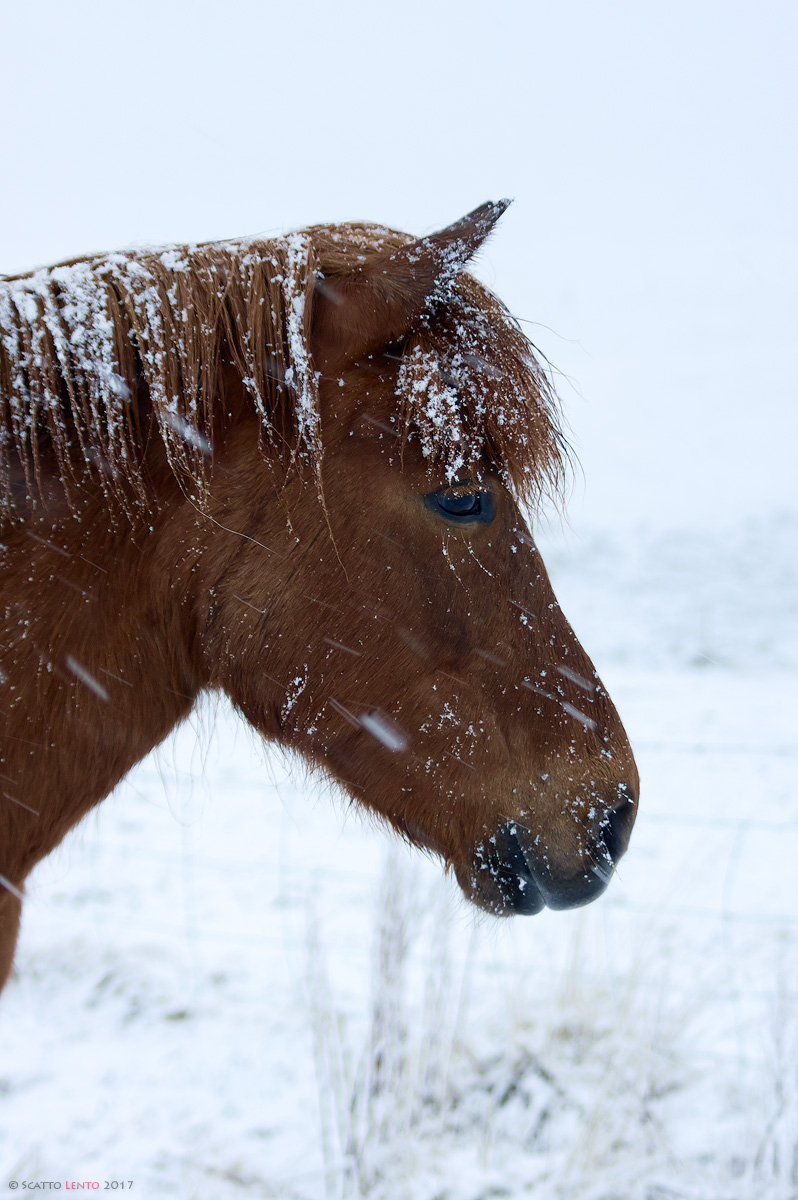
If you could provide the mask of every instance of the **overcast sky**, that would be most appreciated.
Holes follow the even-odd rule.
[[[596,3],[592,0],[376,4],[372,2],[70,3],[1,1],[0,100],[3,158],[0,198],[0,271],[10,272],[83,252],[142,242],[182,241],[281,231],[317,221],[369,218],[420,234],[446,223],[485,200],[507,195],[515,201],[481,260],[478,270],[520,317],[563,374],[560,390],[582,466],[569,507],[572,524],[727,525],[751,515],[798,508],[793,472],[798,434],[796,391],[796,6],[777,2]]]

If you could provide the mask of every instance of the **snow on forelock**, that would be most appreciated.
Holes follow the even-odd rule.
[[[399,384],[400,394],[406,396],[419,428],[420,445],[425,458],[434,460],[444,450],[447,477],[451,483],[465,463],[464,453],[465,443],[464,410],[455,388],[444,379],[439,355],[432,349],[417,344],[404,357],[400,371]]]
[[[473,291],[478,286],[462,277],[450,290],[446,307],[428,321],[404,352],[397,385],[412,432],[417,436],[424,458],[442,467],[451,484],[462,470],[488,456],[509,482],[534,490],[548,470],[556,439],[554,414],[550,410],[546,383],[519,328],[495,298]],[[510,461],[515,461],[516,480],[511,479]]]

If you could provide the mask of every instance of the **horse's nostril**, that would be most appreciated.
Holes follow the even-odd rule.
[[[613,865],[617,864],[627,848],[636,813],[636,804],[633,794],[624,784],[618,788],[619,800],[614,809],[609,811],[602,826],[600,835],[601,841]]]
[[[624,835],[625,822],[623,816],[616,811],[610,814],[606,825],[603,831],[603,840],[613,864],[617,862],[624,852],[626,839]]]

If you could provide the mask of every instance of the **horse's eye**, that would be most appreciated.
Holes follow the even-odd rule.
[[[448,515],[461,516],[478,515],[481,511],[481,495],[477,493],[455,495],[447,493],[438,494],[437,502],[440,509]]]
[[[477,490],[465,492],[452,489],[441,489],[424,497],[426,505],[450,522],[459,523],[487,523],[493,520],[495,513],[495,503],[492,493],[487,490]]]

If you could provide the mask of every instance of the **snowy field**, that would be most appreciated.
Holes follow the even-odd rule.
[[[0,127],[8,185],[0,190],[0,272],[11,273],[95,250],[285,231],[318,221],[368,219],[420,234],[440,228],[489,198],[515,197],[477,267],[553,363],[580,461],[565,523],[539,533],[558,597],[609,689],[632,739],[642,779],[641,809],[628,853],[604,898],[583,910],[496,922],[471,910],[438,866],[371,825],[301,770],[266,751],[223,704],[210,700],[42,865],[30,882],[15,974],[0,1000],[0,1197],[26,1194],[23,1183],[118,1181],[151,1200],[798,1200],[798,739],[798,587],[796,275],[796,6],[784,0],[673,0],[666,5],[580,0],[407,0],[403,3],[141,0],[122,5],[29,0],[0,8]]]
[[[80,827],[32,879],[15,975],[2,1000],[0,1031],[0,1181],[133,1180],[137,1195],[288,1200],[482,1200],[531,1196],[546,1200],[791,1200],[798,1195],[798,937],[795,679],[798,668],[798,523],[787,516],[743,525],[727,536],[667,533],[613,540],[551,529],[541,537],[559,597],[608,685],[631,735],[642,774],[641,809],[630,850],[605,897],[584,910],[499,922],[474,915],[438,867],[362,820],[293,766],[267,753],[224,706],[209,703]]]

